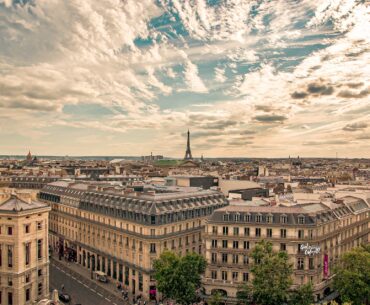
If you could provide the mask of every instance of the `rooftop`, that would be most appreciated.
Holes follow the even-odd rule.
[[[36,209],[47,207],[47,205],[43,203],[37,201],[33,201],[30,197],[28,201],[20,198],[15,194],[13,192],[10,196],[1,203],[0,204],[0,212],[3,211],[19,212],[22,211]]]

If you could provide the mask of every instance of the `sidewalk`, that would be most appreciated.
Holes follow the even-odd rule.
[[[107,297],[117,304],[131,304],[132,299],[132,295],[129,293],[129,300],[124,300],[123,296],[121,291],[117,289],[117,281],[110,279],[110,282],[106,283],[102,283],[94,279],[91,279],[91,271],[83,267],[76,263],[66,261],[65,259],[59,260],[57,255],[52,255],[50,258],[50,263],[62,268],[72,274],[75,278],[80,280],[88,286],[94,289],[104,296]]]

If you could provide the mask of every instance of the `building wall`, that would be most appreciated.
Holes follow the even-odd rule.
[[[265,223],[257,224],[221,223],[209,221],[206,227],[205,239],[205,251],[208,264],[204,280],[206,294],[210,295],[213,290],[219,289],[226,292],[229,300],[235,301],[239,285],[253,279],[248,268],[254,263],[249,257],[251,251],[256,243],[263,239],[272,241],[274,250],[280,251],[284,246],[294,267],[293,282],[294,287],[310,282],[313,284],[314,294],[316,299],[322,298],[325,290],[331,285],[334,265],[342,253],[369,241],[369,212],[366,211],[357,215],[352,214],[339,220],[335,220],[319,225],[285,225]],[[299,249],[301,244],[306,244],[320,247],[320,252],[315,255],[307,255]],[[324,275],[324,258],[327,254],[329,265],[329,273],[327,279]],[[282,229],[286,230],[286,237],[282,238],[281,233]],[[262,236],[256,236],[256,229],[260,229]],[[225,227],[228,227],[228,236],[223,233]],[[223,256],[227,255],[227,262],[223,262]],[[271,230],[272,235],[268,236],[267,228]],[[303,261],[303,267],[298,264]],[[301,236],[299,231],[304,232]],[[217,239],[217,246],[214,245]]]
[[[205,221],[204,217],[176,223],[171,226],[159,226],[155,228],[100,215],[96,213],[83,211],[56,203],[52,206],[52,211],[50,215],[50,243],[55,251],[59,251],[59,246],[63,245],[65,256],[67,251],[75,251],[76,261],[84,267],[93,271],[98,270],[105,272],[114,280],[121,282],[126,289],[137,295],[142,295],[144,299],[149,299],[149,286],[155,286],[155,282],[151,277],[153,261],[167,248],[181,255],[191,251],[203,254],[201,233],[204,229]]]
[[[48,216],[49,208],[31,212],[21,212],[16,215],[11,213],[0,213],[1,221],[0,247],[1,255],[1,264],[0,268],[1,278],[0,289],[2,296],[2,304],[8,305],[8,293],[12,293],[13,305],[24,304],[30,304],[34,301],[48,297],[49,293],[49,268],[48,245]],[[30,244],[30,256],[28,264],[26,264],[26,244]],[[9,267],[8,248],[11,247],[13,257],[11,266]],[[38,259],[38,240],[42,240],[40,256]],[[29,301],[26,301],[26,290],[29,289]],[[8,234],[8,227],[12,227],[12,235]],[[26,226],[28,226],[29,233],[26,233]]]

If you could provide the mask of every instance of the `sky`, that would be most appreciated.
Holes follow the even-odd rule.
[[[368,1],[336,0],[279,0],[269,1],[229,0],[42,0],[0,0],[0,154],[26,154],[28,150],[37,155],[147,155],[151,153],[180,158],[184,156],[187,130],[191,131],[191,144],[193,157],[218,157],[336,157],[370,157],[370,5]]]

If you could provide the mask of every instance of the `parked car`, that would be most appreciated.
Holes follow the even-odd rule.
[[[63,302],[64,303],[69,303],[71,299],[69,295],[65,293],[60,293],[59,296],[59,300]]]
[[[94,274],[94,278],[99,281],[104,283],[108,283],[108,279],[106,274],[104,272],[100,271],[95,271]]]

